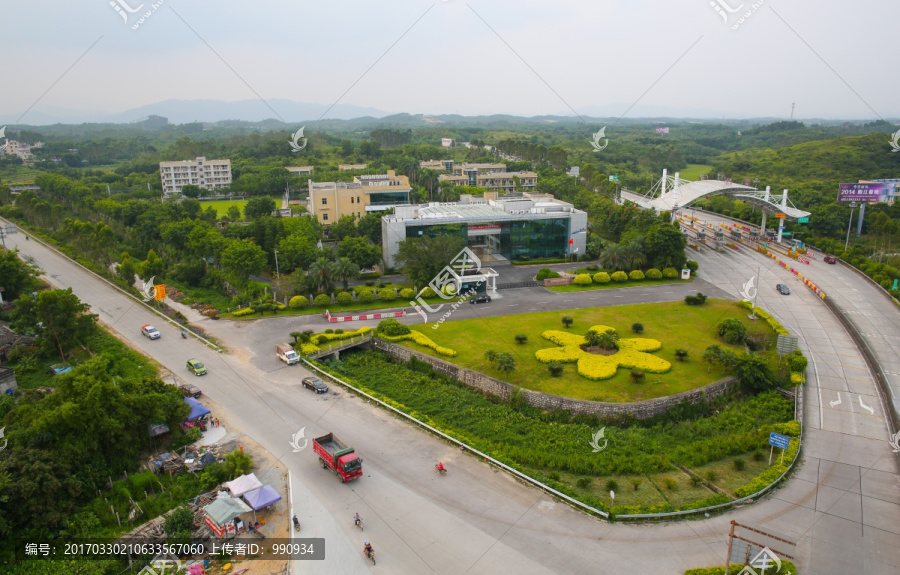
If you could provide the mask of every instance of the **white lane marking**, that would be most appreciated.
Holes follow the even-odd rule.
[[[832,408],[833,408],[837,405],[841,405],[841,397],[839,391],[837,394],[837,400],[835,401],[831,401],[829,402]]]
[[[874,410],[872,407],[868,406],[864,403],[861,394],[859,397],[859,402],[861,407],[866,410],[869,411],[870,415],[874,415]]]

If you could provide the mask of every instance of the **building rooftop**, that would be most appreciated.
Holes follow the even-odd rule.
[[[430,203],[426,205],[406,206],[396,207],[394,215],[384,216],[390,219],[427,223],[437,221],[511,219],[521,218],[526,215],[547,217],[547,215],[577,212],[573,205],[556,199],[548,194],[524,194],[513,194],[495,199],[486,200],[482,197],[472,198],[468,201],[448,203]]]

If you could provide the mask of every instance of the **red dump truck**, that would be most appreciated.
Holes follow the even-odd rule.
[[[323,468],[330,469],[341,478],[342,483],[358,478],[362,475],[361,465],[363,460],[357,456],[353,448],[347,446],[331,433],[313,439],[313,449],[320,459],[320,464]]]

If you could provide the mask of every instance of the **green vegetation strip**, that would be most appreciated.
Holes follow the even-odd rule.
[[[689,283],[693,281],[693,278],[689,280],[673,279],[647,280],[633,281],[629,280],[624,282],[616,283],[613,282],[602,284],[593,283],[585,286],[574,284],[547,287],[548,290],[556,292],[576,292],[593,290],[623,288],[638,287],[654,285],[661,285],[681,283]]]
[[[412,362],[413,368],[392,362],[384,353],[370,351],[350,353],[341,360],[322,363],[330,372],[393,407],[596,509],[610,509],[609,490],[617,491],[613,514],[658,513],[700,508],[730,502],[734,497],[716,492],[677,468],[676,463],[705,477],[725,491],[718,483],[728,478],[730,485],[745,485],[765,471],[766,447],[770,430],[794,436],[799,435],[799,425],[792,421],[793,403],[772,391],[741,401],[729,397],[715,406],[717,414],[709,404],[681,405],[666,416],[621,427],[603,423],[592,417],[572,416],[567,412],[546,412],[528,407],[520,397],[512,397],[510,405],[483,395],[447,377],[435,374],[422,362]],[[590,441],[604,425],[606,448],[594,453]],[[751,460],[736,466],[735,459],[748,456]]]
[[[725,569],[724,565],[719,566],[686,570],[683,575],[724,575]],[[771,575],[798,575],[798,571],[796,565],[790,561],[786,560],[781,560],[781,569],[777,571],[766,571]],[[743,564],[731,564],[728,571],[728,575],[739,575],[745,567]]]

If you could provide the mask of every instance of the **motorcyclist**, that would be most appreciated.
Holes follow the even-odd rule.
[[[374,550],[372,546],[368,540],[366,540],[364,546],[364,553],[367,558],[370,557]]]
[[[354,522],[356,526],[359,526],[361,522],[361,518],[358,512],[357,512],[354,517]]]
[[[444,473],[446,470],[443,463],[441,462],[439,462],[437,466],[438,471],[442,473]]]
[[[298,519],[296,515],[294,515],[293,518],[293,523],[295,527],[295,528],[299,530],[300,526],[299,520]]]
[[[185,330],[182,330],[181,335],[182,337],[186,339],[186,336],[187,334]]]

